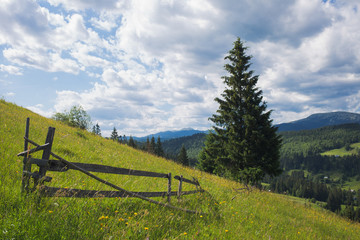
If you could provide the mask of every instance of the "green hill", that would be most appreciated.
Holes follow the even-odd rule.
[[[195,170],[183,167],[165,159],[156,157],[78,129],[71,128],[58,122],[42,117],[16,105],[0,100],[0,161],[2,165],[0,172],[0,239],[357,239],[360,232],[360,225],[344,219],[332,213],[300,200],[267,192],[234,190],[242,187],[240,184]],[[165,173],[181,174],[186,178],[196,177],[208,194],[203,194],[184,196],[179,200],[172,198],[172,204],[179,207],[201,210],[207,214],[191,214],[166,208],[133,198],[114,199],[110,198],[82,199],[56,197],[39,199],[36,194],[25,197],[20,192],[22,169],[22,159],[15,155],[22,151],[26,117],[31,117],[30,130],[30,139],[43,144],[49,125],[56,128],[53,151],[71,162],[95,163],[127,168]],[[107,174],[95,174],[128,190],[139,191],[165,191],[167,182],[160,179],[151,179],[143,177],[123,176]],[[70,170],[64,173],[51,172],[47,174],[54,179],[46,185],[73,188],[108,190],[111,189],[81,173]],[[165,203],[167,199],[157,198]],[[40,153],[33,156],[38,158]]]

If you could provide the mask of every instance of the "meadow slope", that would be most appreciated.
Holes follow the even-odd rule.
[[[234,191],[243,186],[238,183],[182,166],[168,160],[156,157],[78,129],[71,128],[60,123],[40,116],[30,111],[0,99],[0,239],[358,239],[360,232],[360,225],[310,204],[295,200],[286,196],[256,190],[250,191]],[[134,169],[181,175],[187,178],[196,177],[208,193],[185,196],[180,200],[172,198],[173,205],[185,208],[201,210],[206,214],[191,214],[166,208],[133,198],[123,199],[100,198],[92,199],[58,198],[38,198],[36,193],[26,197],[21,194],[22,159],[15,155],[22,151],[26,117],[31,118],[30,129],[30,138],[40,144],[44,143],[48,126],[56,127],[53,151],[67,160],[74,162],[95,163]],[[162,179],[104,174],[95,174],[128,190],[139,191],[166,191],[167,180]],[[73,188],[111,190],[110,187],[105,186],[76,171],[69,170],[65,173],[47,173],[54,179],[46,185]],[[193,186],[187,186],[185,190],[192,190]],[[33,157],[42,157],[39,153]],[[156,199],[165,202],[163,198]]]

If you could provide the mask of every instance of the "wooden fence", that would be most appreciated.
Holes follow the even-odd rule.
[[[204,191],[200,186],[199,182],[194,178],[191,180],[185,178],[181,175],[173,178],[179,181],[177,191],[172,191],[172,173],[160,173],[128,169],[109,166],[104,165],[75,162],[69,162],[55,154],[51,151],[55,133],[55,128],[49,127],[45,143],[46,144],[40,145],[29,139],[30,118],[27,118],[24,142],[24,151],[18,154],[18,156],[23,156],[22,192],[32,192],[39,186],[41,196],[50,197],[58,196],[59,197],[77,197],[81,198],[86,197],[137,197],[158,204],[155,200],[149,200],[150,197],[167,197],[168,203],[170,203],[171,196],[176,196],[179,198],[183,195],[193,194]],[[134,192],[128,191],[97,177],[89,172],[116,174],[138,176],[160,178],[167,178],[167,191],[161,192]],[[46,176],[46,171],[65,172],[69,170],[75,170],[80,171],[101,182],[116,189],[118,191],[107,191],[89,190],[49,187],[43,183],[52,181],[52,177]],[[182,187],[183,183],[188,183],[195,186],[197,190],[189,191],[182,191]],[[41,159],[31,157],[31,154],[39,151],[43,151]],[[32,173],[32,165],[36,164],[40,169]],[[35,148],[29,149],[29,143],[35,146]],[[33,186],[30,188],[30,180],[33,179]],[[58,160],[49,159],[52,156]],[[190,209],[185,211],[193,212]]]

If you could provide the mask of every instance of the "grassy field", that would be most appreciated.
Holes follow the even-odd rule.
[[[243,186],[238,183],[179,165],[171,161],[156,157],[78,129],[71,128],[53,120],[44,118],[16,105],[0,100],[0,239],[358,239],[360,232],[360,225],[345,219],[311,204],[302,202],[285,196],[257,190],[249,191],[234,191]],[[166,208],[133,198],[121,199],[102,198],[90,199],[60,198],[61,197],[39,199],[36,193],[29,196],[21,195],[22,159],[15,155],[23,150],[23,140],[26,117],[31,117],[30,130],[30,138],[40,144],[44,143],[48,126],[56,127],[53,151],[67,160],[74,162],[95,163],[126,168],[182,175],[186,178],[196,177],[208,193],[185,196],[180,200],[172,198],[172,204],[179,207],[200,210],[203,214],[191,214]],[[162,179],[104,174],[95,174],[128,190],[137,191],[166,191],[167,179]],[[49,172],[47,175],[53,178],[49,186],[103,190],[113,190],[79,172],[70,170],[64,173]],[[187,185],[185,190],[193,190],[192,186]],[[158,201],[166,202],[166,198],[157,198]],[[33,157],[42,157],[40,152]]]
[[[346,150],[346,148],[345,147],[337,149],[333,149],[325,152],[323,153],[320,154],[322,155],[332,156],[336,156],[336,155],[341,157],[344,156],[358,154],[358,149],[360,149],[360,143],[352,143],[354,144],[350,144],[350,150]]]

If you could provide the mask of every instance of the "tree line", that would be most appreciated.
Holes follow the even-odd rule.
[[[329,210],[355,221],[360,222],[360,188],[358,191],[350,190],[344,190],[339,187],[327,184],[325,179],[313,179],[309,176],[305,176],[304,171],[293,171],[290,175],[284,174],[270,181],[270,190],[277,193],[285,194],[308,199],[314,203],[318,201],[319,205]]]

